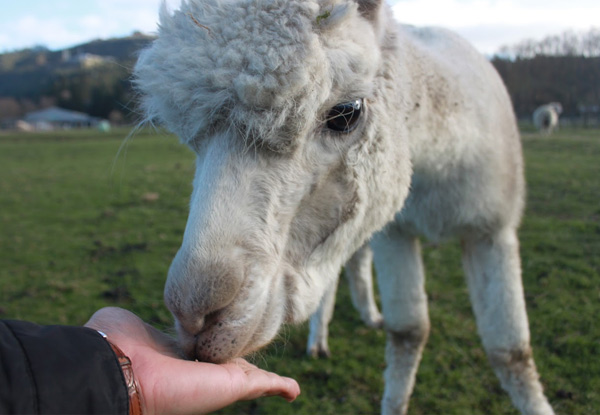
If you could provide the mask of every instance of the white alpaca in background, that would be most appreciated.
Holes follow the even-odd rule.
[[[174,315],[182,350],[191,359],[220,362],[252,352],[270,342],[282,324],[304,322],[333,291],[340,267],[350,259],[358,283],[370,263],[370,251],[362,247],[370,238],[379,280],[387,342],[383,414],[405,414],[429,328],[423,269],[416,234],[437,240],[457,234],[462,240],[464,265],[479,332],[492,366],[517,407],[525,414],[552,414],[552,410],[544,396],[531,353],[516,233],[523,207],[524,191],[521,146],[511,104],[500,78],[489,63],[459,37],[445,30],[399,27],[381,0],[186,0],[173,15],[163,8],[158,39],[141,54],[134,73],[147,119],[161,122],[198,154],[189,218],[180,248],[170,268],[165,290],[165,302]]]
[[[533,116],[533,122],[536,129],[541,132],[545,134],[550,134],[559,127],[559,117],[563,110],[561,104],[557,102],[553,102],[548,104],[540,106],[534,111]]]

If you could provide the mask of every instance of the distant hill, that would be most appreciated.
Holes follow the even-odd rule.
[[[7,105],[0,105],[0,119],[18,116],[22,116],[25,111],[51,105],[56,105],[106,118],[114,110],[127,112],[124,108],[130,100],[130,70],[133,66],[137,57],[137,53],[152,41],[153,37],[138,33],[128,37],[103,40],[96,40],[61,50],[53,51],[43,48],[35,48],[0,54],[0,98],[5,103],[10,99],[12,108],[19,106],[22,110],[2,111]]]
[[[88,53],[102,56],[113,57],[119,61],[135,61],[137,58],[137,53],[154,39],[154,37],[135,32],[132,36],[121,38],[116,38],[105,40],[97,40],[70,48],[71,53]]]
[[[84,54],[91,54],[113,59],[120,62],[134,61],[136,57],[137,52],[154,39],[153,37],[136,32],[132,36],[120,38],[115,38],[104,40],[96,40],[61,50],[53,51],[39,47],[1,54],[0,55],[0,74],[15,71],[15,72],[38,69],[42,67],[51,70],[63,64],[72,57]]]

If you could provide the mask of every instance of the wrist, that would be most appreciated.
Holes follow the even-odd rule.
[[[129,415],[143,415],[141,390],[135,377],[131,360],[120,348],[109,340],[106,334],[99,330],[96,331],[105,339],[112,349],[118,361],[121,368],[126,387],[127,387],[129,399]]]

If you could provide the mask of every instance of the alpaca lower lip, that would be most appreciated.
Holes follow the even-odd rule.
[[[199,333],[193,336],[186,333],[180,333],[180,341],[183,352],[188,359],[212,363],[222,363],[237,357],[241,356],[241,348],[239,346],[239,340],[232,330],[227,328],[223,322],[207,326]]]

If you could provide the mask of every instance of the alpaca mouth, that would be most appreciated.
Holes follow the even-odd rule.
[[[188,359],[211,363],[222,363],[237,357],[241,357],[243,347],[239,347],[239,340],[232,330],[227,328],[222,322],[207,325],[199,332],[193,335],[188,333],[183,330],[179,330],[179,343],[184,356]]]
[[[230,308],[226,308],[210,314],[204,317],[199,330],[195,331],[187,331],[177,318],[176,325],[178,336],[178,341],[184,356],[188,359],[211,363],[223,363],[239,357],[243,357],[260,349],[270,343],[276,335],[283,322],[283,309],[279,310],[270,306],[269,304],[256,308],[260,301],[256,301],[252,306],[244,307],[238,312]]]
[[[176,318],[176,327],[178,335],[178,342],[183,355],[187,359],[210,363],[222,363],[247,354],[259,348],[255,343],[255,338],[260,331],[256,321],[251,315],[246,315],[240,320],[228,318],[226,310],[221,310],[205,316],[202,320],[202,324],[197,326],[195,331],[190,331]]]

